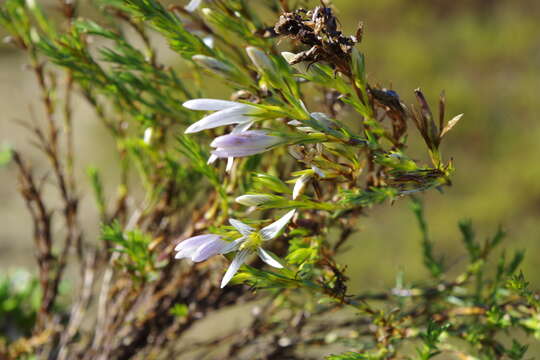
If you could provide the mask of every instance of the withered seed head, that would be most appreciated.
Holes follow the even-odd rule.
[[[280,17],[274,28],[275,31],[278,36],[288,36],[305,44],[311,46],[309,50],[299,53],[293,62],[308,61],[315,62],[322,61],[326,62],[339,71],[349,73],[347,62],[350,53],[357,41],[356,37],[352,36],[348,37],[343,35],[338,28],[338,20],[333,14],[331,8],[319,6],[312,10],[308,11],[303,9],[292,12],[283,13]]]

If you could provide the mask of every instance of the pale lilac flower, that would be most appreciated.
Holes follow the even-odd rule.
[[[185,240],[176,246],[175,251],[177,251],[175,259],[188,258],[195,262],[203,261],[217,254],[225,254],[234,251],[238,251],[224,276],[221,283],[221,289],[229,282],[236,273],[240,267],[246,260],[248,256],[255,252],[264,262],[273,267],[278,268],[283,268],[280,262],[275,259],[270,253],[262,249],[263,242],[275,239],[288,224],[294,215],[296,210],[292,210],[273,223],[259,230],[253,228],[236,219],[230,219],[229,222],[241,235],[241,237],[231,242],[227,242],[221,239],[221,236],[213,234],[199,235]]]
[[[232,131],[231,130],[231,134],[236,134],[247,131],[253,123],[251,122],[247,122],[249,123],[240,124],[234,127]],[[230,172],[232,169],[234,162],[234,157],[231,156],[231,157],[226,158],[228,159],[226,168],[226,172]],[[214,163],[218,158],[218,156],[211,154],[209,158],[207,163],[210,164]]]
[[[204,235],[201,235],[189,238],[179,243],[175,248],[176,254],[174,259],[189,258],[195,262],[200,262],[208,259],[208,258],[221,253],[221,251],[230,244],[220,238],[220,236],[212,234],[208,234]]]
[[[278,136],[269,135],[265,130],[249,130],[237,133],[233,133],[217,137],[213,141],[210,145],[217,149],[211,152],[212,154],[220,158],[227,157],[242,157],[264,152],[284,141],[284,139]]]
[[[260,109],[252,105],[232,101],[212,99],[194,99],[185,102],[183,106],[191,110],[212,111],[217,111],[213,113],[202,118],[202,119],[191,125],[185,130],[185,133],[194,133],[209,129],[215,128],[221,126],[236,124],[245,124],[250,123],[256,120],[256,116],[260,113]]]
[[[231,134],[237,134],[248,130],[256,119],[256,115],[261,111],[257,107],[247,104],[224,100],[210,99],[193,99],[184,103],[183,106],[192,110],[217,111],[205,117],[188,127],[184,133],[193,133],[225,125],[238,124],[232,131]],[[233,155],[228,158],[226,170],[228,172],[232,171],[233,161]],[[211,155],[208,160],[209,165],[214,162],[219,158],[215,155]]]
[[[256,252],[260,259],[269,265],[276,268],[284,268],[269,252],[262,249],[263,242],[271,240],[277,237],[282,230],[286,227],[294,215],[296,210],[291,210],[279,219],[271,224],[258,231],[238,220],[230,219],[231,226],[232,224],[242,236],[230,243],[222,249],[222,253],[237,251],[237,253],[224,276],[221,283],[221,289],[229,282],[250,254]]]

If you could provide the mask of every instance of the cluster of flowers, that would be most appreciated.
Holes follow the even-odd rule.
[[[256,107],[248,104],[230,101],[211,99],[194,99],[183,103],[185,107],[192,110],[215,111],[188,127],[184,133],[192,133],[227,125],[236,125],[230,133],[216,138],[209,144],[214,148],[207,162],[212,163],[219,158],[228,158],[227,171],[231,170],[234,157],[243,157],[263,152],[283,142],[283,139],[277,136],[269,135],[265,130],[249,130],[260,110]],[[229,219],[230,224],[238,231],[240,237],[232,242],[224,241],[221,236],[213,234],[201,235],[189,238],[179,243],[175,249],[177,259],[188,258],[195,262],[200,262],[219,254],[225,254],[235,251],[237,252],[222,280],[221,287],[227,286],[227,284],[250,255],[255,253],[268,265],[278,268],[283,268],[282,264],[271,254],[262,248],[264,242],[275,239],[288,224],[295,214],[295,209],[288,212],[275,222],[259,230],[253,228],[236,219]],[[300,191],[296,189],[296,194]]]
[[[214,148],[207,162],[212,164],[219,158],[228,158],[226,171],[231,171],[235,157],[244,157],[264,152],[276,146],[287,143],[287,139],[264,130],[249,130],[260,117],[264,110],[254,105],[238,102],[214,99],[194,99],[186,102],[182,106],[192,110],[213,112],[194,123],[185,130],[186,134],[194,133],[222,126],[235,125],[229,134],[218,136],[209,145]],[[213,234],[206,234],[192,237],[182,241],[175,248],[177,259],[188,258],[195,262],[200,262],[216,255],[237,252],[222,280],[221,287],[225,287],[251,253],[256,253],[266,264],[278,268],[283,268],[282,264],[274,256],[262,248],[264,242],[275,239],[289,223],[295,214],[295,209],[288,212],[275,222],[259,230],[253,228],[236,219],[229,219],[230,224],[238,231],[240,237],[232,242],[224,241],[221,236]],[[293,200],[298,197],[313,176],[324,176],[321,170],[312,165],[310,169],[306,170],[296,181],[293,191]],[[291,121],[290,125],[295,126],[298,131],[305,132],[313,129],[302,127],[299,121]],[[255,195],[243,195],[236,200],[241,203],[252,202],[250,197]],[[254,59],[254,49],[248,49],[248,53],[256,65],[258,59]],[[299,160],[301,155],[290,152],[293,156]],[[319,114],[311,114],[314,118]]]

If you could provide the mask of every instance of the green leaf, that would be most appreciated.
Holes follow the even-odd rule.
[[[2,149],[0,151],[0,167],[3,167],[7,165],[11,162],[13,156],[13,152],[10,146],[4,145]]]
[[[421,232],[422,238],[423,261],[425,266],[430,272],[433,277],[437,278],[441,276],[444,272],[444,266],[442,258],[437,259],[433,252],[433,243],[429,236],[427,225],[424,215],[423,205],[419,199],[413,197],[411,207],[415,215]]]
[[[187,305],[185,304],[176,304],[170,309],[170,313],[175,316],[181,318],[186,318],[189,313],[189,309]]]
[[[365,360],[374,359],[374,357],[372,357],[352,352],[347,352],[342,354],[336,355],[331,355],[326,357],[325,359],[328,360]]]

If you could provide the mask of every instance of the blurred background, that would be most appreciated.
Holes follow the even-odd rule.
[[[526,257],[522,269],[535,288],[540,284],[540,218],[540,59],[540,2],[536,0],[505,1],[501,0],[418,0],[414,1],[394,0],[363,1],[357,0],[334,0],[334,4],[346,33],[354,33],[359,20],[365,22],[365,33],[361,48],[366,55],[369,82],[396,90],[408,105],[414,101],[412,90],[420,86],[434,106],[442,89],[446,91],[448,116],[465,113],[464,118],[449,135],[443,145],[445,159],[453,158],[456,169],[452,187],[445,189],[443,194],[433,191],[423,196],[430,230],[437,252],[444,255],[448,263],[459,269],[466,256],[461,244],[457,224],[460,219],[472,219],[479,237],[484,238],[493,234],[499,225],[508,231],[508,250],[526,249]],[[376,291],[393,285],[396,273],[403,270],[406,281],[414,281],[428,275],[422,265],[419,232],[407,200],[379,206],[360,222],[360,228],[341,259],[347,265],[353,284],[351,291]],[[7,143],[26,153],[37,170],[44,162],[28,141],[30,136],[16,121],[42,118],[42,110],[33,76],[24,66],[26,59],[20,52],[6,45],[0,45],[0,149]],[[0,272],[22,266],[33,271],[32,228],[23,202],[18,194],[15,168],[0,169]],[[107,178],[114,179],[117,169],[110,153],[114,148],[106,132],[95,119],[91,109],[80,100],[76,107],[75,130],[78,151],[77,168],[81,185],[88,186],[85,170],[88,166],[100,166]],[[82,219],[90,237],[97,235],[98,221],[91,196],[83,195]],[[412,149],[419,138],[409,139]],[[168,54],[168,61],[176,61],[174,55]],[[38,0],[45,6],[54,1]],[[422,153],[415,153],[420,158],[428,158]]]

